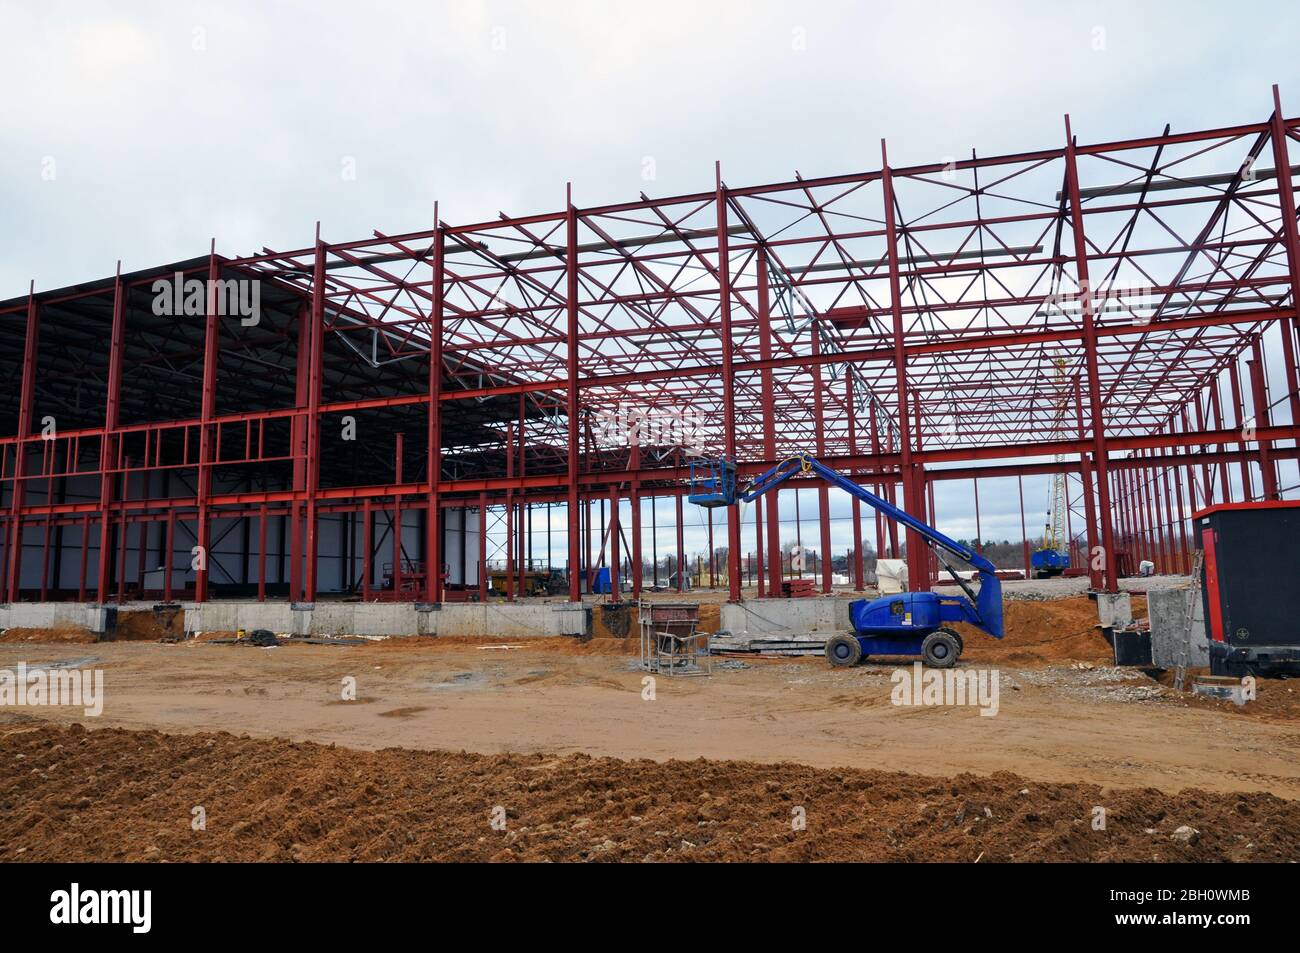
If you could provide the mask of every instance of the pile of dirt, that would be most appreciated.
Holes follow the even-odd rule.
[[[44,643],[87,644],[96,642],[97,638],[87,627],[70,624],[61,624],[56,626],[46,628],[14,627],[0,632],[0,643]]]
[[[1009,773],[944,779],[890,772],[710,761],[625,761],[581,755],[485,755],[390,748],[374,752],[219,734],[181,735],[43,724],[10,729],[0,738],[0,861],[415,861],[837,860],[842,861],[1279,861],[1300,859],[1300,803],[1261,793],[1227,795],[1188,789],[1172,796],[1149,788],[1106,792],[1094,785],[1036,783]]]
[[[1113,652],[1099,629],[1096,603],[1084,596],[1044,601],[1008,600],[1004,602],[1005,636],[1000,640],[994,640],[971,626],[959,625],[965,644],[962,659],[972,664],[992,663],[1033,667],[1076,661],[1104,664],[1113,664]],[[1135,617],[1145,616],[1147,610],[1145,598],[1133,597],[1132,610]]]
[[[111,641],[158,641],[164,639],[178,639],[184,637],[184,611],[180,606],[172,605],[150,610],[120,610],[117,615],[116,626],[111,635]]]
[[[634,603],[600,603],[592,607],[590,613],[591,633],[594,637],[620,639],[627,638],[634,634],[637,624],[638,611]]]
[[[195,634],[192,639],[199,642],[231,639],[235,639],[238,635],[238,630],[207,630]]]

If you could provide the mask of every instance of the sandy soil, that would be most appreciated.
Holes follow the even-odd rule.
[[[0,643],[77,644],[88,644],[97,642],[97,637],[84,626],[64,625],[47,628],[13,627],[0,632]]]
[[[206,644],[0,645],[0,667],[88,657],[106,673],[104,715],[88,724],[185,732],[217,730],[371,749],[390,747],[560,755],[576,753],[622,758],[701,758],[899,771],[935,776],[1011,771],[1039,782],[1084,782],[1104,787],[1195,788],[1218,792],[1263,791],[1300,799],[1300,701],[1289,682],[1261,682],[1261,703],[1243,713],[1221,703],[1192,702],[1136,672],[1104,667],[1105,644],[1081,616],[1042,633],[1027,623],[1004,643],[968,638],[965,665],[997,670],[1001,689],[998,716],[985,718],[973,707],[898,707],[890,703],[892,666],[831,669],[821,659],[728,661],[711,679],[657,678],[654,700],[646,700],[631,640],[543,640],[403,639],[354,647],[294,645],[275,648]],[[46,719],[79,720],[79,709],[0,709],[0,728]],[[356,701],[341,698],[345,678],[356,679]],[[1015,612],[1039,612],[1042,603],[1026,603]],[[1063,599],[1062,619],[1078,615]]]
[[[1033,783],[1008,772],[939,780],[911,774],[702,760],[661,763],[544,755],[487,755],[390,749],[374,752],[218,734],[172,735],[111,729],[89,731],[76,724],[63,728],[40,725],[0,730],[0,860],[250,861],[455,860],[635,861],[639,860],[1108,861],[1279,861],[1300,859],[1300,803],[1260,793],[1228,796],[1192,790],[1173,796],[1152,790],[1103,791],[1094,785]],[[1194,829],[1186,843],[1174,833],[1186,825]]]

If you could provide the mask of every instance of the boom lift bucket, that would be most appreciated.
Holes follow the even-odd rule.
[[[690,503],[709,508],[728,506],[737,502],[736,487],[736,466],[734,462],[722,459],[691,460],[690,467],[690,482],[688,499]]]

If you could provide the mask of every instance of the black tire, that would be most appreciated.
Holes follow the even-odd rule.
[[[956,641],[958,648],[957,655],[959,659],[964,652],[964,641],[961,635],[953,629],[944,628],[937,631],[946,633],[951,636]]]
[[[862,657],[862,649],[857,637],[853,635],[839,634],[828,640],[825,647],[825,655],[829,663],[835,667],[851,667],[859,663]]]
[[[960,653],[960,645],[954,634],[946,630],[937,630],[925,638],[922,644],[922,652],[925,664],[930,667],[939,669],[953,667]]]

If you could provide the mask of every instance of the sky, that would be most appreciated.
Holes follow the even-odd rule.
[[[431,226],[434,201],[451,224],[557,209],[571,181],[577,205],[711,189],[715,159],[730,186],[879,167],[882,137],[894,165],[1047,147],[1063,141],[1065,112],[1084,142],[1110,139],[1263,120],[1271,113],[1271,84],[1278,83],[1287,115],[1300,114],[1299,4],[1264,1],[1249,6],[1192,3],[1041,3],[657,2],[191,3],[4,2],[0,11],[0,299],[109,275],[120,258],[125,271],[207,253],[210,241],[226,256],[309,245],[318,219],[327,242]],[[1019,539],[1019,509],[1013,484],[980,492],[984,536]],[[938,485],[939,526],[952,535],[974,535],[970,485]],[[1026,481],[1026,503],[1047,498],[1046,480]],[[837,551],[851,530],[837,524]]]

